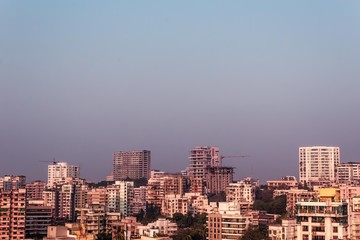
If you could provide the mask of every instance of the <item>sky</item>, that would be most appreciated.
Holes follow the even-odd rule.
[[[188,166],[188,151],[195,146],[219,146],[222,155],[247,155],[251,157],[224,159],[224,165],[235,167],[235,180],[252,175],[262,181],[288,175],[298,176],[298,147],[303,146],[339,146],[341,150],[341,162],[360,161],[360,110],[360,1],[109,1],[0,1],[0,176],[7,174],[27,176],[28,181],[39,179],[46,180],[48,161],[57,160],[80,165],[82,177],[92,181],[100,181],[111,173],[113,151],[147,149],[152,151],[152,168],[176,173]]]

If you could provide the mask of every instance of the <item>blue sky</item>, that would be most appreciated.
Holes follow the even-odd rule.
[[[246,159],[227,159],[225,163],[236,167],[236,178],[254,175],[262,180],[298,173],[298,147],[314,145],[341,146],[341,162],[359,161],[360,114],[358,110],[360,82],[360,3],[356,1],[195,1],[0,1],[0,174],[25,174],[30,180],[46,178],[46,164],[40,161],[56,159],[81,164],[83,177],[96,181],[102,179],[111,172],[112,152],[119,150],[146,149],[152,150],[153,168],[174,172],[186,167],[188,151],[195,145],[218,145],[223,155],[251,155]]]

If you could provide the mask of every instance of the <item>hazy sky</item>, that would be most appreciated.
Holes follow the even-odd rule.
[[[183,170],[188,164],[188,150],[197,145],[218,145],[223,155],[251,155],[245,159],[226,159],[224,164],[236,167],[236,179],[252,175],[263,180],[288,175],[298,175],[298,147],[317,145],[341,146],[341,162],[360,160],[360,1],[113,1],[0,1],[0,176],[7,174],[26,175],[29,180],[46,179],[47,163],[39,162],[54,159],[80,164],[82,177],[95,181],[101,180],[111,173],[113,151],[122,150],[147,149],[152,151],[153,168],[173,172]]]

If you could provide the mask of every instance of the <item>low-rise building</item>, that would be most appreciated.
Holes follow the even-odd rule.
[[[122,221],[114,222],[112,225],[112,235],[113,239],[118,239],[122,237],[125,239],[123,240],[129,240],[133,238],[134,237],[138,237],[137,230],[138,227],[143,225],[141,223],[137,222],[135,217],[127,217],[121,220]]]
[[[267,185],[269,188],[280,189],[286,189],[293,188],[298,186],[298,181],[297,181],[295,176],[285,176],[280,179],[282,180],[269,180],[267,181]]]
[[[164,235],[171,236],[177,233],[177,229],[178,231],[177,224],[172,222],[171,221],[164,218],[159,218],[158,220],[152,223],[150,223],[146,226],[138,226],[137,229],[138,232],[137,232],[139,236],[150,236],[150,237],[154,236],[154,233]],[[155,229],[159,231],[154,232],[153,230]]]
[[[42,239],[45,240],[60,240],[58,239],[65,240],[75,240],[77,239],[76,235],[71,235],[69,229],[65,226],[48,226],[47,232],[47,236]]]
[[[253,203],[255,200],[255,192],[256,186],[253,182],[246,180],[241,180],[234,183],[230,183],[226,188],[226,201],[229,202],[249,202]]]
[[[282,224],[270,224],[268,229],[269,237],[270,240],[295,240],[296,238],[296,219],[283,219],[281,223]]]

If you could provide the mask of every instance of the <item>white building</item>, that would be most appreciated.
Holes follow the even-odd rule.
[[[133,200],[133,194],[134,182],[130,181],[117,181],[112,185],[107,187],[107,203],[108,211],[111,212],[119,212],[125,217],[130,216],[132,213],[131,203]]]
[[[79,178],[80,174],[80,170],[79,166],[71,165],[65,162],[55,162],[51,165],[48,165],[48,185],[49,187],[53,187],[54,183],[64,180],[67,178]]]
[[[339,147],[315,146],[310,147],[299,147],[299,172],[300,182],[304,184],[305,182],[311,184],[320,182],[325,181],[336,182],[336,171],[337,167],[340,163],[340,151]]]
[[[157,221],[150,223],[146,226],[139,226],[137,227],[138,235],[141,236],[146,236],[153,237],[157,234],[164,234],[168,236],[171,236],[177,233],[177,229],[178,231],[177,224],[172,222],[171,221],[164,218],[159,218]],[[153,229],[159,230],[155,232],[156,234],[154,235],[152,231]]]

